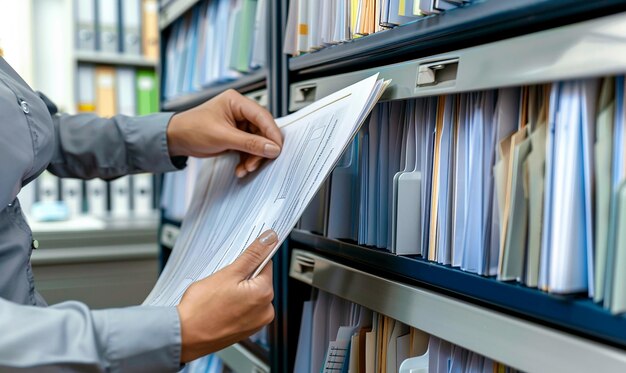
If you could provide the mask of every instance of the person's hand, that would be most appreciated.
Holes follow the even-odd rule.
[[[267,158],[272,159],[279,155],[283,144],[282,135],[271,114],[264,108],[252,100],[245,97],[234,90],[228,90],[202,104],[186,111],[175,114],[170,121],[167,130],[167,138],[169,151],[171,156],[183,156],[206,157],[217,155],[228,150],[235,150],[240,152],[240,162],[235,171],[238,177],[242,177],[258,168],[263,160]]]
[[[272,275],[272,265],[271,260],[258,276],[249,280],[248,278],[270,253],[276,244],[278,237],[274,231],[268,230],[262,234],[230,265],[208,277],[193,284],[186,290],[178,307],[178,311],[181,323],[181,331],[182,343],[181,362],[185,363],[210,353],[218,351],[251,335],[274,319]]]

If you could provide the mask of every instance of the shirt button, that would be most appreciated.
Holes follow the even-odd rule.
[[[32,245],[33,249],[37,249],[39,248],[39,244],[38,240],[35,239],[32,241]]]
[[[27,114],[30,112],[30,108],[27,102],[22,100],[20,103],[20,105],[24,113]]]

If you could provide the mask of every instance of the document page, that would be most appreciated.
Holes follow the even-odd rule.
[[[268,162],[253,174],[241,179],[235,177],[234,169],[238,162],[238,154],[232,153],[206,160],[199,175],[191,204],[170,258],[162,274],[143,304],[156,305],[173,305],[178,304],[184,292],[191,283],[206,277],[231,263],[264,231],[271,228],[278,234],[279,242],[284,241],[325,179],[331,172],[388,83],[378,79],[378,74],[326,97],[288,116],[276,120],[284,138],[284,145],[280,156],[275,160]],[[253,275],[257,275],[270,259],[270,255]]]

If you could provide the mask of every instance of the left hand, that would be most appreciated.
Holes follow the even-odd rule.
[[[229,150],[235,150],[240,152],[240,162],[235,170],[237,177],[242,177],[258,168],[263,160],[276,158],[280,153],[283,143],[282,135],[271,114],[264,108],[253,101],[233,90],[228,90],[202,104],[186,111],[175,114],[170,121],[167,130],[167,138],[170,156],[183,156],[206,157],[214,156]]]

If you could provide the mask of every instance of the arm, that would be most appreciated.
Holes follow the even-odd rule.
[[[232,264],[210,276],[191,285],[177,307],[150,307],[146,306],[90,311],[85,305],[78,302],[66,302],[46,308],[20,305],[0,299],[0,371],[17,368],[30,368],[34,371],[39,371],[44,367],[52,370],[126,372],[173,372],[178,370],[181,362],[185,363],[207,354],[217,351],[254,333],[274,318],[274,310],[271,303],[273,296],[271,263],[254,279],[247,279],[276,245],[277,237],[273,231],[266,231]]]
[[[163,113],[133,118],[120,115],[107,119],[91,114],[69,115],[53,115],[56,141],[55,152],[48,169],[57,176],[85,178],[99,177],[109,179],[127,174],[145,171],[152,172],[165,172],[185,167],[186,156],[209,157],[231,150],[240,152],[241,160],[235,171],[238,177],[242,177],[258,168],[264,159],[273,159],[279,155],[282,145],[282,136],[270,113],[255,102],[233,90],[229,90],[194,108],[177,114]]]
[[[101,118],[92,114],[66,115],[53,115],[54,128],[56,141],[54,155],[48,168],[53,174],[63,177],[90,178],[99,177],[105,179],[110,179],[129,174],[144,172],[164,172],[179,169],[185,166],[186,157],[177,157],[171,158],[169,153],[166,132],[172,113],[160,113],[136,118],[119,115],[109,118]]]
[[[43,367],[56,370],[86,371],[135,372],[174,372],[179,369],[181,352],[180,321],[175,307],[137,307],[118,309],[91,311],[83,304],[76,302],[66,302],[46,308],[19,305],[0,299],[0,328],[3,332],[0,338],[0,372],[6,368],[30,368],[37,370]]]

